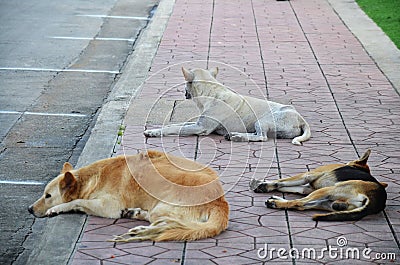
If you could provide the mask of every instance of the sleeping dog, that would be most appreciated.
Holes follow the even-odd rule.
[[[275,195],[266,201],[266,207],[273,208],[302,210],[313,209],[317,209],[331,211],[330,213],[313,215],[313,220],[318,221],[346,221],[358,220],[368,215],[378,213],[384,210],[387,197],[386,188],[388,184],[379,182],[371,175],[367,162],[369,156],[371,151],[369,149],[361,158],[346,164],[332,164],[319,167],[309,172],[303,173],[289,178],[268,182],[253,179],[250,184],[251,189],[257,193],[274,191],[289,192],[309,195],[301,199],[291,200],[286,200]]]
[[[150,240],[154,241],[175,240],[194,240],[210,237],[217,235],[226,229],[228,224],[229,208],[216,172],[209,168],[190,160],[155,151],[148,152],[130,156],[121,156],[101,160],[80,169],[73,169],[71,164],[65,163],[61,173],[46,186],[43,195],[33,204],[28,209],[30,213],[37,217],[50,217],[64,212],[75,211],[81,211],[91,215],[110,218],[130,218],[149,221],[150,226],[138,226],[133,228],[126,234],[117,237],[112,241],[123,242],[135,240]]]

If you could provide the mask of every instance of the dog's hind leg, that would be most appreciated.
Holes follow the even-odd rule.
[[[226,135],[225,134],[225,139],[230,140],[236,142],[263,142],[268,140],[268,137],[266,136],[259,135],[252,133],[245,133],[233,132]]]
[[[230,132],[229,134],[225,135],[225,138],[232,141],[237,142],[264,142],[268,141],[268,132],[274,127],[269,124],[268,124],[264,122],[262,125],[260,121],[257,121],[254,125],[255,132],[253,133],[252,133]]]
[[[131,229],[126,233],[118,236],[114,236],[114,239],[108,241],[117,242],[128,242],[132,241],[151,240],[156,241],[160,234],[164,232],[164,231],[173,227],[175,222],[169,218],[161,218],[147,226],[137,226]]]

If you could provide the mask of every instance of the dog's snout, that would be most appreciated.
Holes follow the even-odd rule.
[[[33,207],[33,205],[31,205],[28,207],[28,211],[30,214],[34,214]]]

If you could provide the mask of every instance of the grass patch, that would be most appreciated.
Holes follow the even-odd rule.
[[[400,50],[400,0],[355,0],[361,8],[389,37]]]

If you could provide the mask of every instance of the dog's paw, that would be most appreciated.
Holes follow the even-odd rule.
[[[250,189],[254,191],[264,182],[262,180],[252,179],[251,178],[249,185]]]
[[[280,208],[278,204],[280,203],[278,202],[284,202],[288,201],[280,197],[276,196],[273,196],[271,197],[267,200],[266,201],[265,203],[268,208],[277,209],[275,208]]]
[[[126,218],[142,220],[148,220],[148,212],[139,208],[127,208],[121,211],[121,218]]]
[[[249,184],[251,190],[256,193],[263,193],[268,192],[267,187],[267,183],[263,182],[265,181],[255,179],[251,179],[250,183]]]
[[[141,234],[145,232],[145,231],[149,229],[149,226],[137,226],[131,229],[129,229],[128,233],[132,236],[136,236]]]
[[[278,185],[274,182],[269,182],[253,179],[250,182],[250,189],[256,193],[265,193],[273,191],[277,189],[278,187]]]
[[[162,132],[161,129],[154,129],[150,130],[146,130],[144,131],[144,135],[147,137],[160,137]]]
[[[229,139],[231,140],[229,141],[238,142],[243,142],[248,140],[246,139],[242,135],[235,133],[231,133]]]
[[[49,217],[53,217],[58,215],[62,212],[60,211],[55,207],[52,208],[48,209],[46,212],[46,216]]]

